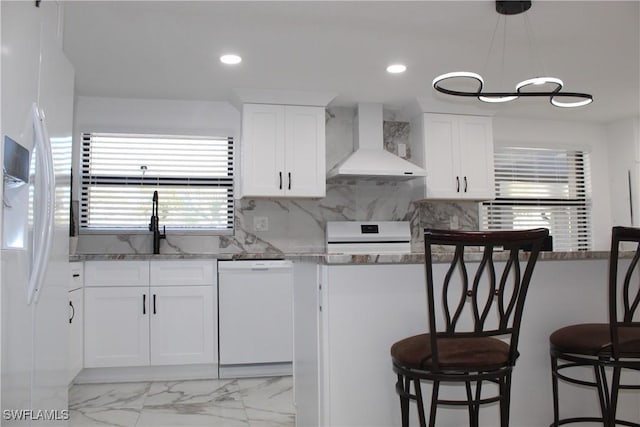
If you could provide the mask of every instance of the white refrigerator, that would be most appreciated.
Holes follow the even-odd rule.
[[[35,1],[4,1],[0,1],[1,34],[1,92],[0,129],[3,172],[0,238],[1,243],[0,260],[1,383],[0,396],[2,409],[0,425],[68,425],[67,349],[69,305],[67,285],[70,279],[68,255],[71,150],[74,79],[73,68],[62,51],[62,2],[44,0],[37,6]]]

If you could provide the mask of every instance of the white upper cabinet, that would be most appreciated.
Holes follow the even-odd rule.
[[[495,198],[492,121],[489,117],[426,113],[411,122],[416,135],[412,135],[414,149],[418,156],[422,156],[427,173],[424,199],[459,200],[489,200]]]
[[[325,177],[325,116],[323,107],[256,104],[244,104],[242,108],[242,137],[240,193],[241,197],[324,197],[326,192]]]

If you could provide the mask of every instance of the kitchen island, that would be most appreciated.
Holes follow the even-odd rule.
[[[339,255],[322,257],[322,262],[298,259],[295,275],[294,303],[295,347],[294,375],[297,424],[301,426],[387,426],[400,425],[400,408],[389,351],[391,344],[402,338],[426,331],[427,325],[423,257],[419,254],[404,256]],[[542,253],[534,273],[525,308],[519,349],[521,354],[513,375],[510,425],[520,427],[548,426],[552,419],[551,380],[548,337],[556,328],[574,323],[607,321],[607,292],[608,252]],[[561,414],[599,415],[596,392],[560,384]],[[636,393],[622,394],[619,406],[619,416],[631,420],[640,420],[640,396]],[[468,417],[465,409],[438,410],[437,426],[459,426],[468,424]],[[497,404],[482,408],[479,422],[484,426],[498,426],[499,415]],[[433,274],[444,274],[450,254],[441,254]],[[414,402],[411,406],[412,425],[418,425]],[[446,387],[441,393],[461,391]]]
[[[400,426],[400,410],[389,351],[391,344],[401,338],[425,331],[427,326],[423,254],[395,255],[335,255],[304,253],[271,254],[125,254],[81,255],[74,257],[74,261],[119,260],[174,260],[213,259],[221,260],[273,258],[294,260],[294,388],[298,426]],[[548,426],[552,418],[551,380],[548,339],[551,332],[562,326],[574,323],[607,321],[607,291],[608,252],[541,252],[532,281],[524,313],[520,345],[521,356],[514,370],[510,424],[517,427]],[[561,413],[597,415],[598,405],[594,391],[561,384]],[[620,415],[625,419],[640,420],[640,396],[629,392],[622,397],[619,407]],[[466,410],[445,410],[438,411],[438,426],[458,426],[467,424]],[[496,405],[481,409],[481,426],[497,426],[498,410]],[[441,253],[434,256],[436,274],[447,268],[452,253]],[[412,402],[412,425],[417,425],[415,406]]]

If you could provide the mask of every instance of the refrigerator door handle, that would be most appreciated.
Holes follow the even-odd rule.
[[[55,174],[53,166],[53,158],[49,136],[45,121],[44,114],[34,102],[32,109],[35,139],[34,146],[38,153],[38,159],[42,170],[38,171],[36,182],[44,193],[44,200],[35,212],[34,226],[39,225],[37,234],[38,238],[34,240],[34,251],[33,264],[27,292],[27,304],[37,303],[41,289],[42,279],[44,275],[53,241],[54,213],[54,202]]]

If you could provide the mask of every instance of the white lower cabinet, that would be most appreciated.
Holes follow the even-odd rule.
[[[214,337],[216,333],[214,329],[213,286],[164,286],[151,288],[150,345],[150,365],[167,365],[199,363],[212,363],[214,359]]]
[[[144,366],[149,364],[149,312],[148,305],[149,287],[87,287],[85,293],[85,368],[106,367]]]
[[[85,290],[85,368],[205,364],[215,363],[217,358],[217,326],[215,282],[215,261],[188,261],[183,264],[179,261],[152,261],[145,266],[152,269],[151,275],[135,274],[134,279],[141,277],[152,277],[151,283],[144,286],[129,286],[126,279],[119,278],[116,286],[104,286],[105,280],[100,278],[100,287],[87,283]],[[154,268],[168,268],[173,271],[184,270],[186,279],[171,281],[175,285],[166,285],[164,281],[155,287],[153,277],[159,277]],[[122,262],[102,261],[93,263],[105,275],[112,269],[117,269]],[[125,263],[124,269],[135,265]],[[92,270],[91,264],[87,263],[87,269]],[[136,268],[146,268],[139,263]],[[87,278],[91,277],[91,272],[87,271]],[[140,284],[136,279],[132,283]]]

